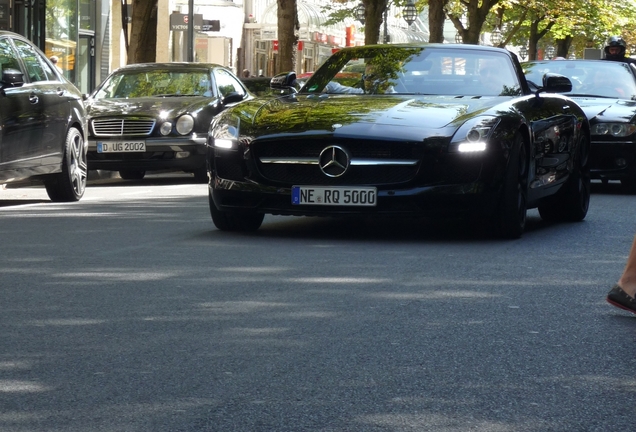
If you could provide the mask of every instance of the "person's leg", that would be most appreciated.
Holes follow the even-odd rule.
[[[618,281],[618,285],[623,289],[623,291],[632,297],[636,297],[636,236],[634,240],[629,255],[627,259],[626,265],[624,270]]]
[[[607,302],[617,307],[636,314],[636,237],[635,237],[623,272],[619,278],[617,283],[610,291],[607,296]]]

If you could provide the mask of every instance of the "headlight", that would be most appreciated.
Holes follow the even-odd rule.
[[[628,123],[597,123],[591,127],[591,135],[601,135],[617,137],[624,137],[632,135],[636,132],[636,125]]]
[[[460,127],[454,135],[449,148],[449,152],[459,152],[463,153],[474,152],[484,152],[487,148],[487,141],[496,125],[499,123],[499,118],[492,116],[481,116],[469,120]]]
[[[239,127],[240,120],[235,117],[233,118],[225,118],[221,121],[217,123],[211,133],[213,140],[213,144],[215,148],[224,149],[238,149]]]
[[[170,134],[172,130],[172,123],[168,121],[165,122],[160,125],[160,133],[164,136],[166,136]]]
[[[187,114],[180,116],[177,121],[176,126],[176,130],[180,135],[184,135],[188,134],[193,130],[194,124],[194,120],[192,116]]]

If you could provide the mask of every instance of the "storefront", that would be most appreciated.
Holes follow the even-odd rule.
[[[1,0],[0,5],[0,29],[16,32],[32,40],[48,57],[55,56],[59,59],[58,64],[67,78],[78,86],[82,92],[87,93],[95,87],[95,24],[96,0],[79,0],[66,2],[39,0]]]

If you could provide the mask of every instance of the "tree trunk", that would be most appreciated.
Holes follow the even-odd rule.
[[[132,5],[132,17],[128,56],[127,64],[155,62],[156,60],[157,22],[157,0],[133,0]]]
[[[380,33],[380,28],[383,22],[383,13],[387,6],[388,0],[362,0],[365,7],[365,45],[373,45],[379,43]]]
[[[444,7],[447,3],[448,0],[429,0],[429,12],[428,16],[429,30],[429,43],[444,43],[444,33],[443,35],[445,16]]]
[[[299,27],[297,8],[297,4],[296,0],[277,0],[278,46],[277,73],[295,71],[295,65],[296,51],[298,42],[298,38],[296,31]]]

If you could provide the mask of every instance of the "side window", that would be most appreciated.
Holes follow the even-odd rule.
[[[13,69],[21,71],[21,68],[16,53],[12,47],[8,39],[4,38],[5,39],[0,39],[0,74],[5,70],[9,69]]]
[[[246,93],[239,81],[228,72],[222,69],[215,69],[214,72],[216,83],[219,93],[222,98],[233,92],[237,93],[244,96]]]
[[[53,73],[50,68],[47,67],[48,71],[44,69],[45,62],[40,59],[40,55],[31,46],[24,42],[16,39],[14,42],[21,58],[23,59],[30,81],[34,82],[52,80],[58,79]]]

